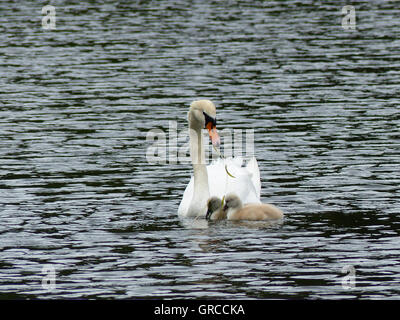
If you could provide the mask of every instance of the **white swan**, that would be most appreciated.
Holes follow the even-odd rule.
[[[216,109],[214,104],[208,100],[198,100],[192,102],[188,114],[190,146],[190,151],[194,174],[191,179],[185,190],[180,204],[178,210],[179,215],[185,217],[205,217],[207,212],[207,201],[212,195],[221,198],[226,194],[234,191],[243,203],[260,203],[260,193],[261,189],[260,174],[257,161],[254,157],[250,159],[246,167],[242,167],[243,159],[239,158],[219,159],[207,166],[205,164],[205,156],[202,131],[203,127],[207,129],[211,140],[214,146],[219,146],[220,140],[216,128]],[[226,165],[230,173],[234,178],[229,176],[225,169]]]

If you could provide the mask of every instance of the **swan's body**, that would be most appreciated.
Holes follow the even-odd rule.
[[[207,210],[206,207],[207,200],[210,196],[214,196],[221,198],[226,194],[233,191],[240,196],[244,203],[260,203],[260,192],[261,186],[259,178],[259,169],[255,158],[251,159],[246,167],[241,167],[242,158],[236,158],[234,159],[230,158],[228,159],[218,159],[206,167],[207,175],[209,183],[208,188],[208,193],[207,197],[204,197],[203,209],[200,215],[205,216]],[[194,190],[195,178],[192,177],[184,192],[183,197],[178,210],[178,215],[189,216],[195,216],[197,215],[187,214],[193,198]],[[235,178],[230,177],[225,170],[225,166],[226,164],[230,174],[234,176]]]
[[[243,162],[243,158],[218,159],[206,167],[202,129],[207,128],[209,132],[213,145],[219,145],[219,139],[215,125],[216,110],[214,104],[208,100],[199,100],[192,102],[188,115],[190,144],[190,151],[194,174],[185,190],[180,204],[178,210],[178,215],[186,217],[205,217],[207,210],[207,200],[212,196],[216,196],[221,198],[226,194],[234,191],[240,198],[243,203],[260,203],[260,193],[261,189],[260,174],[257,162],[255,158],[250,159],[246,167],[242,167]],[[225,170],[225,165],[233,177],[230,177]]]
[[[226,196],[225,204],[222,208],[222,201],[215,197],[210,198],[208,202],[208,206],[207,219],[212,220],[219,220],[223,219],[234,220],[274,220],[283,218],[283,212],[278,208],[273,205],[269,204],[249,204],[243,205],[239,197],[235,193],[231,193]]]

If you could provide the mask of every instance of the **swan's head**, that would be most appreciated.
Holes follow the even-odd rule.
[[[207,203],[207,209],[206,219],[209,220],[215,220],[220,219],[219,214],[221,210],[220,210],[222,206],[222,200],[217,197],[214,196],[210,198]]]
[[[234,193],[230,193],[226,196],[225,200],[225,204],[223,208],[224,211],[226,211],[230,209],[238,209],[242,207],[243,206],[241,201],[239,197]]]
[[[219,146],[220,142],[220,138],[217,131],[216,126],[216,108],[214,104],[209,100],[196,100],[191,103],[188,118],[191,128],[203,128],[207,129],[211,140],[214,146]]]

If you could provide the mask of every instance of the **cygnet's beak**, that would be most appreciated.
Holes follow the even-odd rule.
[[[219,147],[220,143],[220,138],[217,131],[216,127],[212,122],[208,122],[206,125],[206,127],[208,131],[211,141],[214,147]]]

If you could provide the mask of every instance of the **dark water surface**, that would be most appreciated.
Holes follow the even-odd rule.
[[[400,298],[400,169],[400,38],[399,2],[395,1],[351,1],[356,9],[356,31],[345,31],[341,25],[343,1],[77,1],[50,1],[56,8],[56,30],[42,30],[41,4],[33,1],[0,1],[0,297],[55,298],[162,298],[288,298],[327,299],[350,298]],[[178,218],[177,208],[192,171],[189,163],[148,164],[146,134],[154,128],[168,132],[169,122],[176,119],[179,133],[187,129],[186,115],[190,101],[207,97],[218,105],[218,129],[254,129],[254,144],[262,179],[262,200],[280,206],[287,215],[280,224],[193,221]],[[55,268],[56,288],[43,286],[44,266]],[[346,267],[355,267],[355,288],[346,289],[342,284]]]

